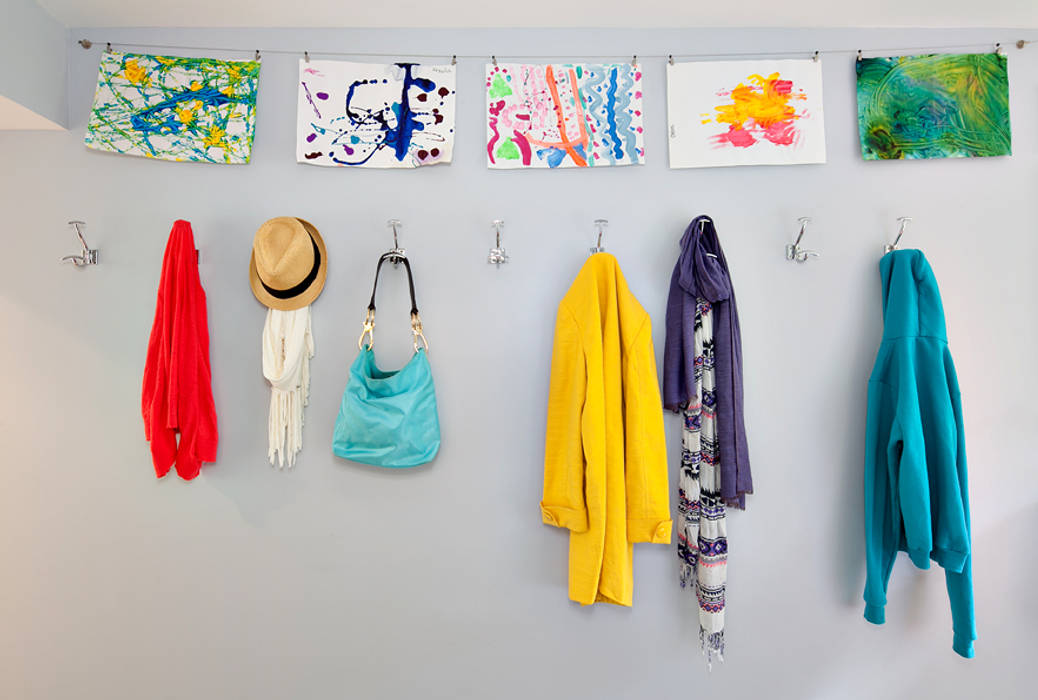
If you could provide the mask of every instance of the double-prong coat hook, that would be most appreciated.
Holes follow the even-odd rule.
[[[803,248],[799,245],[805,233],[807,226],[811,221],[810,217],[800,217],[798,220],[800,224],[800,230],[794,242],[786,245],[786,259],[792,261],[799,263],[805,263],[812,257],[820,257],[820,253],[816,251]]]
[[[504,224],[503,220],[498,219],[491,222],[495,231],[496,237],[495,247],[490,249],[487,259],[487,263],[496,265],[499,269],[500,265],[509,262],[509,257],[501,244],[501,230]]]
[[[69,255],[61,258],[61,263],[71,263],[78,267],[93,265],[98,263],[98,249],[90,249],[83,235],[82,230],[85,226],[85,222],[77,220],[67,222],[73,227],[82,247],[82,251],[80,255]]]
[[[393,248],[386,253],[389,258],[395,267],[399,265],[403,258],[406,257],[406,251],[399,246],[398,235],[398,229],[403,225],[399,219],[389,219],[386,226],[392,229],[393,237]]]
[[[602,244],[603,233],[608,224],[608,220],[603,218],[593,220],[596,228],[597,236],[596,245],[591,247],[589,251],[591,255],[606,251]]]
[[[912,217],[902,216],[903,217],[898,217],[899,227],[898,233],[893,243],[885,245],[884,249],[884,253],[888,253],[896,250],[899,243],[905,231],[907,224],[912,221]]]

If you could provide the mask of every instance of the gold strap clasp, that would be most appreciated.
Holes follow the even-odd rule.
[[[375,315],[373,309],[368,309],[366,315],[362,333],[358,340],[358,346],[362,351],[365,347],[364,342],[366,336],[368,339],[367,348],[373,347],[373,331],[375,323]]]
[[[416,352],[421,349],[420,344],[428,352],[429,345],[424,335],[422,323],[420,317],[417,313],[411,313],[411,322],[412,332],[414,336],[414,347]]]

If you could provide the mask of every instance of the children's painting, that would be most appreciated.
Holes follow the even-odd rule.
[[[644,161],[641,69],[629,63],[603,64],[557,64],[539,65],[502,63],[486,65],[487,124],[487,166],[494,169],[591,167],[640,164]]]
[[[1007,58],[998,53],[905,56],[885,58],[868,58],[857,61],[857,97],[860,139],[863,158],[867,160],[994,156],[1011,155],[1011,138],[1008,91]]]
[[[91,149],[166,160],[230,164],[246,164],[250,159],[254,134],[256,101],[260,64],[254,61],[229,61],[206,58],[189,58],[113,52],[105,52],[101,58],[97,88],[84,144]]]
[[[749,165],[774,165],[824,163],[826,159],[823,111],[821,61],[801,60],[710,61],[668,64],[667,87],[670,168],[680,168]]]
[[[312,60],[299,62],[297,125],[297,162],[325,166],[384,168],[412,168],[451,161],[454,141],[456,72],[454,65],[421,65],[413,63],[383,64]]]

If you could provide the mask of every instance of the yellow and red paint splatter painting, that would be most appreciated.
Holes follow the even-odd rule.
[[[821,62],[809,59],[676,62],[667,66],[667,90],[670,164],[671,168],[809,164],[826,162]]]
[[[784,79],[777,71],[767,76],[756,74],[752,75],[729,91],[721,91],[718,96],[728,98],[726,102],[717,106],[714,114],[705,114],[703,124],[714,122],[728,128],[714,136],[717,147],[749,148],[761,140],[765,140],[777,146],[793,146],[799,137],[797,121],[806,115],[801,104],[808,98],[804,90],[795,87],[792,80]]]

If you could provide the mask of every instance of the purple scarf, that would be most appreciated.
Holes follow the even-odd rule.
[[[695,394],[694,352],[694,327],[697,296],[712,303],[714,313],[715,394],[717,406],[717,433],[721,471],[722,498],[729,507],[745,508],[745,494],[753,492],[743,411],[741,336],[735,298],[725,257],[720,245],[712,219],[702,214],[690,223],[680,242],[681,251],[672,275],[666,313],[666,335],[663,367],[663,400],[666,408],[676,411]]]

